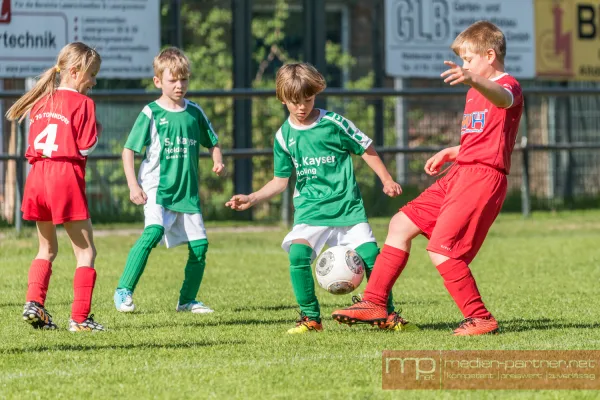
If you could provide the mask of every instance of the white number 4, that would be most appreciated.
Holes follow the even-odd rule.
[[[55,144],[58,125],[56,124],[50,124],[39,134],[38,134],[34,140],[34,150],[42,150],[42,154],[46,157],[51,157],[52,152],[58,150],[58,145]],[[41,143],[41,140],[46,138],[45,142]]]

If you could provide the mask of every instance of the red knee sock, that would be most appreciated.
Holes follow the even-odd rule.
[[[50,261],[42,259],[34,259],[31,264],[28,276],[28,288],[26,298],[26,302],[35,301],[43,306],[45,302],[52,270],[52,264]]]
[[[89,315],[91,308],[92,296],[96,278],[96,272],[94,268],[88,267],[78,267],[75,272],[74,281],[74,300],[72,306],[71,318],[78,323],[85,321]]]
[[[363,299],[386,307],[388,297],[394,284],[405,267],[409,257],[409,253],[397,248],[385,244],[383,248],[376,260],[365,290]]]
[[[450,259],[437,266],[438,271],[444,280],[444,284],[465,318],[471,317],[478,318],[486,318],[492,315],[486,308],[482,300],[474,278],[469,267],[464,261],[452,259]]]

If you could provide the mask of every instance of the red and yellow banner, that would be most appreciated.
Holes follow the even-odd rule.
[[[536,70],[538,78],[552,78],[568,80],[600,80],[600,0],[535,0],[536,49]]]

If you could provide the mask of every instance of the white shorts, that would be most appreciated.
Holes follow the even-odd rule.
[[[145,222],[145,227],[152,225],[159,225],[164,227],[165,233],[161,242],[165,244],[168,249],[188,242],[207,238],[202,215],[198,213],[193,214],[176,212],[165,208],[163,206],[156,204],[156,189],[147,193],[147,201],[144,206]]]
[[[354,249],[365,243],[376,241],[369,224],[365,222],[350,226],[338,227],[315,226],[304,224],[295,225],[292,230],[284,239],[282,243],[282,247],[288,254],[293,240],[303,239],[308,241],[313,250],[312,261],[322,251],[325,245],[331,247],[339,245],[349,246]]]

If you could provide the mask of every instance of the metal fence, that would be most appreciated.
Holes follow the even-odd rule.
[[[529,214],[532,209],[550,209],[600,207],[600,96],[600,88],[531,87],[525,89],[526,107],[512,161],[508,196],[503,210]],[[355,169],[368,214],[372,216],[390,215],[434,181],[422,171],[427,158],[440,149],[458,143],[465,91],[460,89],[412,88],[399,91],[388,89],[356,90],[329,89],[322,94],[328,109],[342,114],[368,135],[378,139],[377,147],[387,167],[403,185],[404,193],[399,199],[387,199],[381,191],[373,172],[357,157],[355,161]],[[188,93],[188,97],[203,106],[220,138],[229,173],[226,178],[218,178],[210,172],[211,162],[206,153],[200,158],[202,207],[205,218],[226,220],[251,218],[262,221],[290,220],[290,191],[250,212],[236,213],[224,207],[224,203],[234,192],[234,159],[251,158],[252,186],[255,191],[272,177],[272,143],[274,134],[286,117],[285,111],[271,90],[251,90],[239,89],[228,91],[201,91]],[[92,96],[96,102],[98,119],[104,124],[104,131],[96,151],[89,157],[87,165],[87,189],[90,208],[94,222],[142,221],[142,209],[129,201],[129,194],[120,160],[120,152],[133,122],[145,104],[155,99],[157,93],[112,90],[95,92]],[[0,159],[0,224],[21,225],[19,206],[28,167],[22,156],[25,146],[25,123],[5,140]],[[232,135],[234,98],[252,99],[252,148],[234,149]],[[0,92],[0,99],[8,103],[19,96],[17,92]]]

